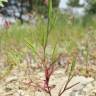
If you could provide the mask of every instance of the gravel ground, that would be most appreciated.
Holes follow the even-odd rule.
[[[44,74],[39,70],[31,72],[33,74],[29,75],[24,71],[24,67],[23,70],[19,69],[19,72],[16,67],[11,73],[11,74],[2,80],[0,82],[0,96],[46,96],[48,95],[44,92],[39,90],[38,89],[31,86],[29,86],[23,83],[25,82],[29,82],[31,78],[36,84],[36,82],[41,83],[44,79]],[[80,83],[69,90],[68,90],[61,96],[96,96],[96,80],[94,80],[94,79],[90,77],[78,76],[79,75],[75,76],[74,77],[70,83],[69,86],[78,82],[80,82]],[[63,84],[65,84],[66,81],[68,77],[63,73],[65,73],[63,68],[58,69],[56,72],[55,72],[51,78],[50,82],[50,86],[52,84],[54,85],[55,83],[56,87],[50,92],[52,92],[52,96],[58,96],[58,93]]]

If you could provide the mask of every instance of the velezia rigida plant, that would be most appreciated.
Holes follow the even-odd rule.
[[[26,43],[26,45],[30,48],[31,48],[33,54],[37,55],[41,60],[41,64],[43,65],[43,68],[42,68],[45,75],[44,74],[45,78],[45,79],[43,83],[43,86],[41,86],[38,84],[37,86],[37,84],[35,85],[41,89],[41,90],[45,92],[50,96],[52,96],[52,94],[53,94],[51,90],[56,86],[54,85],[50,85],[49,83],[52,75],[55,70],[56,69],[54,65],[55,63],[58,59],[58,56],[56,59],[55,55],[57,44],[57,42],[56,42],[54,47],[50,56],[49,57],[51,58],[48,58],[47,53],[48,42],[49,36],[52,30],[55,25],[56,20],[56,16],[54,16],[53,11],[52,4],[52,0],[48,0],[48,4],[46,4],[48,8],[48,13],[47,22],[46,26],[42,26],[42,24],[39,25],[39,30],[38,34],[39,32],[38,36],[39,34],[38,38],[40,35],[39,42],[43,51],[43,55],[42,56],[37,52],[37,48],[35,47],[34,46],[31,41],[25,39]],[[74,75],[73,76],[73,72],[75,69],[76,61],[75,57],[73,57],[73,61],[71,65],[71,68],[69,74],[68,79],[65,85],[63,85],[63,86],[60,90],[58,94],[58,96],[60,96],[67,90],[78,84],[78,81],[77,83],[70,86],[68,86],[68,85],[72,79]],[[33,83],[33,82],[34,81],[30,82]]]
[[[48,14],[47,23],[45,27],[44,25],[45,28],[42,27],[44,26],[40,25],[39,26],[40,29],[39,30],[40,33],[38,33],[42,36],[38,39],[41,41],[39,41],[41,46],[43,50],[43,56],[40,56],[37,51],[36,49],[29,40],[26,40],[27,43],[26,43],[28,47],[30,47],[32,49],[32,53],[38,56],[41,60],[41,62],[43,66],[43,70],[45,75],[45,79],[44,82],[43,87],[38,86],[40,87],[40,88],[51,96],[53,96],[51,94],[51,90],[54,86],[49,85],[50,78],[53,72],[54,72],[54,68],[53,61],[55,62],[53,59],[56,48],[56,46],[54,47],[51,58],[52,59],[52,63],[51,61],[49,64],[48,59],[46,55],[46,51],[48,50],[46,50],[48,43],[48,38],[53,26],[54,26],[55,21],[54,23],[55,18],[53,21],[52,18],[53,13],[52,6],[52,0],[48,0],[47,4],[46,5],[48,8]]]

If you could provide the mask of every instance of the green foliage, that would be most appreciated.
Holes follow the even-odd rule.
[[[86,8],[86,13],[91,15],[96,14],[96,0],[86,0],[88,4],[88,6]]]
[[[3,7],[2,1],[3,2],[7,2],[7,0],[0,0],[0,6]]]
[[[81,0],[69,0],[68,5],[72,7],[80,7],[84,5],[80,5],[79,2]]]
[[[33,0],[32,4],[33,2],[32,6],[33,4],[33,10],[37,11],[38,13],[47,15],[48,11],[48,10],[47,6],[48,7],[45,3],[44,5],[44,0]],[[53,8],[54,8],[58,7],[59,1],[61,0],[52,0],[52,2]]]

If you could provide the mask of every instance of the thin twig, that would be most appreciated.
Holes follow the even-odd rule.
[[[73,78],[73,74],[71,77],[69,76],[67,81],[62,91],[62,87],[60,90],[58,96],[61,96],[65,91],[69,83]]]
[[[79,84],[81,82],[77,82],[79,83],[76,83],[66,88],[65,91],[72,88],[73,87]]]

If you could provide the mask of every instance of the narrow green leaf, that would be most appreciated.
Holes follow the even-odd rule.
[[[73,62],[72,60],[71,68],[69,73],[69,77],[72,76],[73,73],[75,69],[76,63],[76,57],[73,57]]]
[[[52,54],[52,60],[53,62],[54,58],[57,46],[57,41],[53,49]]]
[[[48,14],[51,19],[52,9],[52,0],[48,0]]]
[[[25,39],[27,47],[31,49],[34,54],[36,54],[36,48],[32,45],[32,41],[31,43],[28,39]]]
[[[76,58],[73,58],[72,64],[71,67],[71,72],[75,69],[76,63]]]

